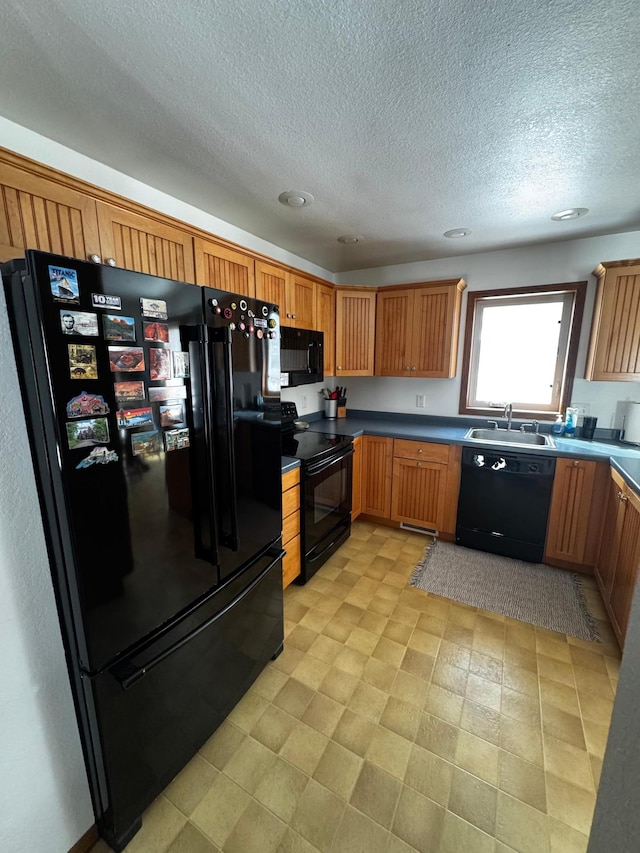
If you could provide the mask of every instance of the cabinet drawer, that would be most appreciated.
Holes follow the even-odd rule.
[[[431,462],[442,463],[448,463],[449,459],[449,445],[407,440],[396,439],[394,442],[394,457],[401,458],[408,458]]]
[[[300,512],[293,512],[283,520],[282,536],[283,546],[286,549],[288,542],[300,533]]]
[[[282,475],[282,488],[283,492],[291,488],[300,482],[300,467],[298,466]]]
[[[284,492],[282,498],[282,513],[283,519],[285,519],[294,512],[299,510],[300,502],[299,494],[300,492],[299,486],[296,486]]]
[[[297,536],[289,542],[286,547],[286,553],[283,559],[283,587],[288,586],[300,573],[300,536]]]

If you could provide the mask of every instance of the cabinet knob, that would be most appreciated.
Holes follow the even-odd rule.
[[[296,315],[294,314],[291,315],[292,319],[297,319]]]
[[[416,465],[416,467],[421,467],[422,462],[421,464],[421,462],[417,462]]]
[[[342,370],[341,366],[337,366],[337,370]]]
[[[106,260],[106,264],[112,267],[118,266],[117,265],[116,260],[113,258],[107,258]]]
[[[573,464],[575,468],[580,466],[580,462],[578,460],[574,460]]]
[[[421,448],[417,450],[418,455],[423,453],[423,449]]]
[[[417,367],[416,369],[416,366],[412,366],[411,369],[411,371],[416,371]]]
[[[624,502],[628,500],[628,496],[621,492],[620,491],[618,495],[620,500]]]
[[[403,368],[407,371],[409,371],[410,370],[410,366],[408,365]]]
[[[101,257],[97,254],[90,254],[87,258],[92,262],[96,264],[100,264],[102,262]]]

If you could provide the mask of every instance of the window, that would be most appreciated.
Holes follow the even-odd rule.
[[[468,298],[464,350],[460,414],[496,415],[495,408],[511,402],[516,412],[549,418],[564,410],[570,402],[586,288],[586,281],[564,284],[493,291],[470,292]]]

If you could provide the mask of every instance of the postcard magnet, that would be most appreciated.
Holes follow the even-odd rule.
[[[131,347],[109,346],[108,351],[111,372],[140,372],[145,370],[144,352],[141,347]]]
[[[165,404],[159,406],[160,427],[173,427],[184,422],[184,409],[182,401],[173,401],[175,402]]]
[[[141,316],[162,320],[168,320],[167,306],[166,301],[152,299],[140,298],[141,312]]]
[[[170,430],[164,433],[165,445],[166,452],[187,448],[190,446],[189,433],[188,428]]]
[[[96,351],[95,346],[90,345],[68,344],[70,376],[73,379],[98,379]]]
[[[189,353],[180,351],[173,351],[173,372],[174,378],[189,378],[190,374]]]
[[[72,398],[66,405],[66,414],[68,418],[90,417],[100,415],[107,415],[110,411],[109,406],[101,395],[86,393],[88,392],[84,391]]]
[[[48,265],[51,292],[53,296],[54,300],[72,304],[79,304],[79,286],[76,270],[60,267]]]
[[[99,336],[97,315],[93,313],[65,310],[61,310],[60,313],[62,332],[68,335]]]
[[[117,452],[105,447],[95,447],[89,454],[89,455],[76,465],[76,469],[81,469],[91,467],[94,465],[99,464],[103,465],[118,461],[118,456]]]
[[[107,418],[94,418],[96,419],[81,420],[66,424],[66,428],[69,448],[71,450],[102,444],[107,444],[109,441],[109,430]]]
[[[144,383],[141,381],[131,381],[127,382],[114,382],[114,389],[115,397],[117,402],[125,402],[133,400],[140,400],[145,399]]]
[[[145,455],[159,453],[162,449],[160,438],[160,434],[157,430],[134,433],[131,434],[131,446],[132,456]]]
[[[165,343],[169,343],[169,326],[164,323],[160,323],[156,321],[149,322],[143,322],[143,332],[145,340]]]
[[[153,418],[152,409],[148,407],[136,409],[126,409],[122,406],[116,413],[118,427],[127,429],[137,427],[153,425]]]
[[[120,315],[104,314],[102,317],[104,339],[108,341],[128,341],[133,342],[136,340],[135,329],[135,322],[134,318]]]
[[[157,347],[149,347],[149,361],[150,379],[154,381],[171,379],[171,350]]]
[[[156,402],[177,400],[186,399],[186,388],[183,384],[179,386],[168,386],[153,388],[151,387],[148,389],[149,397],[150,402]]]
[[[121,310],[121,297],[102,294],[91,293],[92,306],[96,308],[101,308],[113,310]]]

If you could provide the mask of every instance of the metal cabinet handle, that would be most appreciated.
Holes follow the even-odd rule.
[[[87,258],[92,262],[96,264],[100,264],[103,262],[102,261],[101,257],[97,254],[90,254]]]

